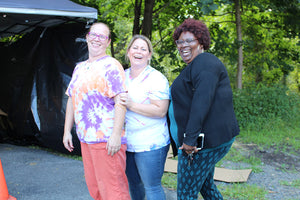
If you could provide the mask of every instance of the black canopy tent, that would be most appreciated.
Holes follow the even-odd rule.
[[[0,22],[0,37],[10,36],[11,35],[30,32],[37,27],[50,27],[71,21],[79,21],[91,19],[97,19],[97,10],[93,8],[83,6],[75,3],[68,0],[24,0],[0,0],[0,11],[1,15]]]
[[[0,56],[1,60],[0,69],[0,115],[2,112],[0,124],[0,141],[13,142],[21,145],[36,144],[57,150],[62,152],[66,152],[62,144],[62,140],[65,111],[67,96],[64,94],[76,63],[87,58],[87,47],[85,41],[86,25],[97,18],[97,10],[95,9],[79,5],[67,0],[0,0],[0,38],[16,35],[23,35],[20,39],[13,43],[7,42],[0,44]],[[74,154],[80,154],[80,146],[75,133],[75,129],[73,129],[75,150]]]

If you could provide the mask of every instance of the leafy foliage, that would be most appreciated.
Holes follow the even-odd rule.
[[[300,107],[300,98],[299,94],[288,92],[287,88],[281,85],[275,85],[270,87],[260,84],[258,86],[236,91],[234,93],[234,104],[235,110],[239,123],[241,127],[245,127],[251,123],[256,123],[258,126],[258,119],[264,120],[269,119],[280,118],[286,121],[292,120],[294,117],[299,115]]]
[[[300,83],[297,78],[299,71],[300,55],[299,31],[300,21],[299,13],[300,6],[298,0],[289,0],[285,1],[277,0],[243,0],[241,3],[242,10],[243,60],[243,85],[246,87],[254,82],[269,85],[276,83],[285,85],[292,84],[291,88],[300,92]],[[177,26],[182,23],[184,19],[190,17],[204,21],[208,26],[211,34],[212,40],[210,51],[221,59],[224,63],[229,71],[231,82],[234,83],[237,78],[237,62],[238,54],[237,49],[241,43],[237,41],[236,30],[235,11],[234,6],[235,0],[205,0],[201,1],[189,0],[155,0],[152,16],[152,30],[151,39],[155,52],[152,61],[152,65],[164,73],[169,78],[170,84],[185,65],[179,56],[172,38],[172,34]],[[74,2],[93,7],[98,9],[99,15],[99,20],[108,24],[112,30],[112,41],[111,54],[119,60],[126,66],[129,64],[124,61],[124,56],[126,52],[126,46],[132,35],[135,16],[135,1],[131,0],[73,0]],[[141,4],[140,26],[143,21],[144,6],[145,1],[139,0]]]

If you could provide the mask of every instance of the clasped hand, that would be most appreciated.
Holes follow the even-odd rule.
[[[188,154],[191,154],[199,152],[198,151],[197,147],[195,146],[191,146],[184,143],[183,144],[181,147],[178,148],[184,151]]]
[[[128,93],[121,93],[119,96],[118,103],[119,103],[124,106],[126,106],[129,110],[132,104],[132,99],[130,98]]]

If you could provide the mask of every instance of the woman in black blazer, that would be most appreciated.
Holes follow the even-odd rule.
[[[169,108],[170,130],[173,142],[172,144],[174,155],[178,154],[178,175],[177,190],[178,200],[197,199],[199,191],[204,199],[223,199],[213,180],[215,164],[225,156],[229,150],[235,138],[239,133],[239,129],[233,107],[232,92],[227,71],[224,65],[217,57],[212,54],[203,51],[209,49],[210,41],[210,34],[205,24],[200,21],[188,18],[174,31],[173,38],[183,61],[188,64],[174,81],[170,89],[171,93],[171,103]]]

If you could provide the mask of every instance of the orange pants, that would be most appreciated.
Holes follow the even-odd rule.
[[[122,144],[120,149],[117,153],[112,156],[108,155],[108,151],[106,149],[106,143],[88,144],[81,142],[81,147],[82,157],[84,168],[85,177],[87,186],[91,196],[96,200],[130,200],[129,190],[127,178],[125,173],[126,163],[126,156],[125,152],[127,147],[126,144]]]

